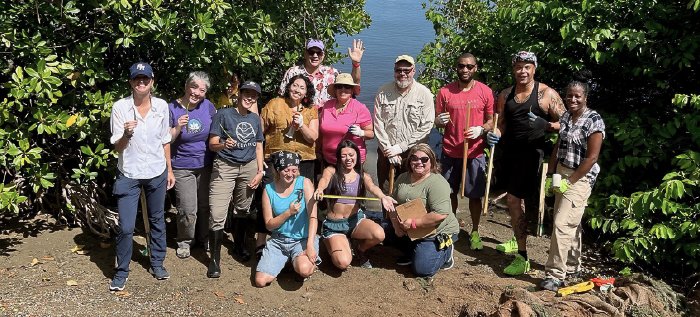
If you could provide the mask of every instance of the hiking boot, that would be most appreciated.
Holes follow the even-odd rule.
[[[520,254],[516,254],[515,259],[503,270],[504,274],[511,276],[516,276],[524,274],[530,270],[530,264],[529,260],[527,260],[522,256]]]
[[[505,253],[513,253],[518,251],[518,247],[516,238],[514,236],[513,238],[506,242],[499,244],[496,246],[496,250]]]
[[[448,259],[441,267],[442,270],[448,270],[454,267],[454,244],[451,244],[447,252],[449,252],[449,256]]]
[[[124,290],[128,277],[114,276],[109,286],[109,290],[112,291],[120,291]]]
[[[539,285],[542,289],[551,291],[555,292],[559,291],[557,290],[564,285],[562,281],[556,278],[550,277],[549,278],[545,278]]]
[[[471,233],[470,240],[470,249],[473,250],[481,250],[483,249],[483,245],[478,231],[474,231]]]
[[[360,267],[362,268],[369,269],[373,268],[373,267],[370,261],[364,252],[357,250],[355,257],[357,263],[360,263]]]
[[[397,259],[396,263],[397,265],[402,266],[407,266],[412,264],[413,262],[412,258],[408,256],[401,256]]]
[[[246,249],[242,247],[239,247],[234,249],[232,252],[234,256],[235,257],[239,259],[240,261],[245,263],[251,260],[251,255]]]
[[[155,266],[157,267],[152,267],[149,269],[149,273],[153,275],[157,280],[165,280],[170,278],[170,276],[166,269],[162,266]]]

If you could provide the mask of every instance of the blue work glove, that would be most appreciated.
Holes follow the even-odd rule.
[[[543,118],[536,115],[532,112],[529,112],[528,115],[530,122],[530,126],[538,130],[546,130],[550,127],[550,123],[546,120]]]
[[[556,187],[555,186],[554,191],[560,194],[564,194],[571,186],[571,183],[566,179],[562,179],[559,187],[558,188]]]
[[[499,142],[500,138],[500,136],[495,133],[496,132],[490,131],[487,134],[487,135],[486,139],[489,146],[494,146]]]

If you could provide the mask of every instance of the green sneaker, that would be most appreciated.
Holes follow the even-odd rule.
[[[511,276],[516,276],[524,274],[530,270],[530,262],[523,257],[519,254],[517,254],[511,264],[504,269],[504,274]]]
[[[483,249],[483,245],[478,231],[474,231],[471,233],[470,240],[470,246],[471,250],[481,250]]]
[[[506,242],[499,244],[496,246],[496,250],[505,253],[513,253],[518,251],[518,248],[517,241],[514,236],[513,238]]]

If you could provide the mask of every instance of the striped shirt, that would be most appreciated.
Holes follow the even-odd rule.
[[[594,133],[601,132],[605,139],[605,125],[601,116],[595,111],[587,108],[577,121],[573,123],[571,113],[567,111],[560,119],[559,146],[557,156],[558,162],[564,166],[572,169],[576,169],[586,157],[588,142],[588,138]],[[586,175],[592,187],[600,171],[599,165],[596,162],[591,169]]]

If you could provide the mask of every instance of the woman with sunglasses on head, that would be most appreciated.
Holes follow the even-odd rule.
[[[162,99],[153,97],[151,93],[154,77],[152,67],[144,62],[137,62],[130,67],[129,83],[131,88],[131,95],[114,102],[110,119],[111,133],[110,140],[118,154],[118,175],[113,187],[113,193],[117,199],[117,204],[119,231],[115,239],[116,271],[109,287],[110,292],[124,290],[128,277],[133,248],[133,234],[137,215],[139,198],[142,188],[145,193],[150,231],[150,243],[148,247],[150,255],[150,266],[149,271],[158,281],[171,277],[163,265],[166,254],[166,236],[164,204],[166,191],[174,186],[176,181],[171,165],[170,144],[172,137],[170,133],[168,103]]]
[[[371,264],[365,255],[365,251],[384,241],[384,232],[381,226],[371,220],[367,220],[361,208],[361,201],[349,197],[364,197],[367,190],[380,199],[387,209],[396,202],[393,198],[384,194],[379,187],[374,184],[370,175],[364,172],[358,160],[360,153],[358,146],[350,140],[344,140],[337,147],[335,160],[336,164],[325,168],[313,197],[318,201],[323,199],[324,193],[332,195],[350,196],[346,198],[331,199],[328,213],[322,225],[322,235],[334,265],[344,271],[350,264],[353,258],[349,239],[357,240],[356,253],[360,265],[365,268],[372,268]]]
[[[431,277],[440,269],[449,270],[454,264],[453,253],[459,230],[458,222],[452,210],[450,198],[450,185],[440,173],[435,154],[428,144],[420,143],[408,150],[407,172],[398,176],[392,195],[400,205],[416,199],[421,199],[427,210],[427,214],[417,218],[400,219],[393,205],[386,206],[394,233],[398,239],[397,244],[405,255],[397,260],[397,265],[412,265],[412,272],[419,277]],[[435,233],[412,241],[406,236],[410,231],[424,228],[435,228]]]
[[[214,105],[205,97],[210,86],[210,80],[207,73],[199,71],[190,72],[185,84],[184,94],[169,104],[170,118],[170,131],[173,140],[171,153],[173,170],[176,180],[175,186],[177,217],[177,245],[176,256],[183,259],[190,256],[190,249],[196,240],[206,248],[208,244],[207,238],[209,215],[209,183],[213,158],[213,153],[208,149],[207,144],[212,119],[216,112]]]
[[[560,120],[559,138],[550,158],[547,183],[555,193],[554,221],[548,260],[545,266],[545,278],[540,284],[540,288],[556,291],[563,286],[566,278],[579,273],[581,269],[582,231],[581,220],[596,179],[600,171],[597,161],[605,134],[605,125],[601,116],[594,110],[588,108],[587,104],[590,87],[588,83],[592,74],[586,69],[575,74],[574,79],[567,85],[565,99],[567,110]],[[559,184],[553,183],[552,175],[556,172],[561,180]]]
[[[355,98],[360,92],[360,85],[354,83],[350,75],[346,73],[341,73],[336,77],[335,82],[328,87],[328,93],[335,98],[328,100],[320,110],[319,117],[319,124],[321,151],[324,162],[324,166],[336,165],[336,149],[342,140],[349,140],[356,144],[360,151],[360,160],[358,166],[365,162],[366,156],[366,147],[365,140],[374,138],[373,124],[371,115],[367,107]]]
[[[301,158],[296,152],[280,151],[271,155],[272,165],[276,172],[273,183],[265,185],[262,201],[262,214],[266,228],[272,232],[272,236],[264,247],[262,256],[257,266],[254,280],[257,287],[264,287],[269,285],[284,267],[287,262],[291,260],[294,269],[303,279],[311,276],[320,261],[318,254],[317,218],[316,203],[313,199],[313,184],[309,179],[299,175],[299,166]]]

